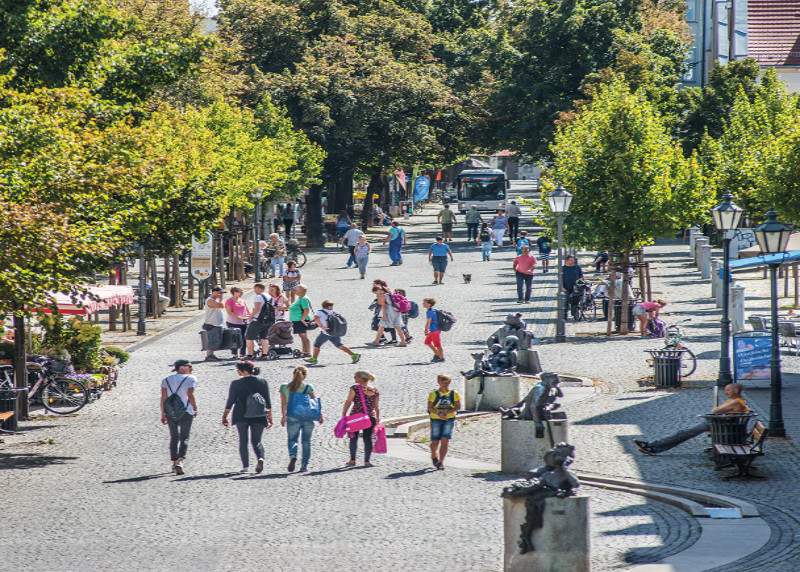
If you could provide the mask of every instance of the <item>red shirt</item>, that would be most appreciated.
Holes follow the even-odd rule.
[[[516,271],[525,274],[533,274],[533,270],[537,262],[536,257],[531,254],[526,255],[520,255],[515,258],[514,261],[516,265]]]

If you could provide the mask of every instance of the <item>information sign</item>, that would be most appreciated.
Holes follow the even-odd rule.
[[[213,234],[207,231],[198,237],[193,235],[192,239],[191,260],[192,269],[191,273],[197,280],[202,281],[208,280],[212,274],[213,266]]]
[[[770,333],[765,331],[752,331],[733,334],[733,346],[734,380],[738,382],[750,380],[770,380],[771,337]]]

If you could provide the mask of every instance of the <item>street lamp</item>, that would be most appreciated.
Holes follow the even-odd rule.
[[[261,199],[263,196],[263,189],[256,187],[255,186],[251,194],[251,195],[255,203],[255,217],[254,232],[255,271],[255,281],[259,283],[261,279],[260,256],[260,207]]]
[[[146,267],[145,250],[144,245],[140,243],[138,246],[139,266],[139,282],[138,311],[137,334],[139,336],[146,335],[146,304],[147,300],[146,281]]]
[[[721,323],[721,347],[719,371],[717,386],[722,387],[732,382],[730,353],[729,349],[730,339],[730,322],[729,312],[730,278],[729,252],[732,233],[739,225],[743,210],[732,202],[732,195],[726,192],[722,199],[722,202],[711,210],[716,228],[723,232],[723,315]]]
[[[565,318],[564,314],[566,306],[566,296],[563,290],[562,232],[564,217],[569,214],[569,208],[573,195],[567,192],[559,182],[558,188],[547,196],[551,213],[556,216],[558,231],[558,281],[557,304],[556,342],[560,343],[565,341]]]
[[[781,389],[782,381],[781,377],[778,330],[777,284],[777,270],[782,261],[773,262],[769,262],[770,272],[771,306],[771,351],[770,367],[771,373],[770,390],[770,416],[768,428],[771,437],[785,437],[786,433],[782,416]],[[754,229],[754,234],[762,255],[772,255],[785,253],[792,229],[776,220],[778,215],[772,207],[766,216],[766,221]]]

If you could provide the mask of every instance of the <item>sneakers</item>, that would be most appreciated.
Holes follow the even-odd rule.
[[[432,457],[431,459],[433,467],[436,468],[438,468],[438,463],[439,465],[438,458],[436,457]]]
[[[402,265],[403,264],[403,260],[401,258],[398,263],[400,265]]]
[[[318,362],[318,358],[312,358],[314,357],[303,360],[312,365],[319,363]]]
[[[185,474],[182,461],[180,461],[174,465],[173,468],[176,475],[183,475]]]
[[[385,342],[385,345],[393,345],[398,343],[397,339],[393,339]]]
[[[400,264],[396,263],[392,263],[388,266],[397,266]]]
[[[413,340],[414,339],[412,335],[411,337],[410,335],[406,337],[406,343],[411,343]]]
[[[209,354],[211,355],[207,355],[204,361],[209,362],[213,362],[220,361],[220,358],[219,358],[213,354]]]
[[[407,343],[405,342],[401,342],[397,344],[397,347],[407,347]]]
[[[263,470],[264,465],[264,461],[263,458],[259,458],[255,469],[256,473],[261,473]]]
[[[360,279],[365,279],[365,275],[363,274],[361,274],[360,277]]]
[[[296,458],[291,458],[287,468],[288,473],[289,472],[293,472],[295,468],[297,460]]]
[[[432,283],[432,284],[436,285],[434,284],[439,284],[438,280],[434,280]]]
[[[351,355],[352,363],[355,364],[359,362],[361,358],[361,354],[355,354],[355,353]]]
[[[250,471],[249,467],[243,467],[240,471],[241,474],[246,474],[250,472]]]
[[[633,442],[637,447],[641,453],[648,455],[655,455],[658,453],[649,446],[648,442],[634,438]]]
[[[249,361],[251,361],[255,359],[254,356],[250,355],[246,355],[242,357],[242,360]]]
[[[438,356],[434,356],[431,360],[431,363],[438,363],[443,362],[446,360],[443,358],[439,358]]]
[[[376,347],[380,345],[378,342],[374,342],[374,341],[372,342],[366,342],[365,345],[368,346],[372,347]]]
[[[307,472],[308,470],[306,466],[301,466],[299,470],[298,468],[298,472]]]

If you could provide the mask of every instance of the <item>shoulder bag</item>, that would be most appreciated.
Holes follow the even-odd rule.
[[[318,421],[321,416],[321,402],[320,398],[311,397],[308,393],[308,384],[306,384],[302,393],[289,393],[287,409],[287,417],[291,417],[296,419]]]
[[[358,390],[361,400],[363,408],[363,413],[356,413],[345,417],[346,421],[346,431],[350,433],[356,432],[360,430],[368,428],[371,426],[372,422],[368,412],[364,395],[362,388],[358,385]]]

